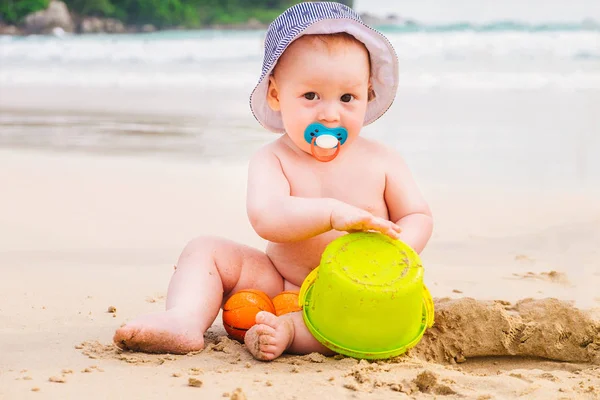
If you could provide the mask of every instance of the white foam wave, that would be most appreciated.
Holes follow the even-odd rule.
[[[436,74],[426,73],[415,76],[407,75],[401,77],[400,87],[419,89],[451,89],[484,90],[530,90],[547,89],[570,90],[584,90],[589,89],[600,90],[600,73],[589,73],[575,72],[566,74],[556,73],[520,73],[494,72],[492,73],[450,73]]]
[[[469,32],[455,32],[439,34],[424,33],[406,34],[391,34],[389,38],[401,59],[456,59],[461,60],[470,59],[485,60],[504,59],[508,58],[532,60],[573,59],[582,54],[587,54],[600,57],[600,32],[586,31],[578,32],[489,32],[485,33]]]
[[[6,39],[0,42],[0,58],[6,63],[29,63],[38,62],[71,63],[161,64],[170,63],[199,63],[215,61],[258,60],[262,59],[262,36],[256,33],[246,35],[226,35],[215,37],[152,38],[152,36],[72,36],[60,38],[35,37]],[[591,58],[600,57],[600,32],[596,31],[560,32],[473,32],[413,33],[409,34],[393,33],[387,34],[396,49],[400,59],[501,59],[505,58],[534,59],[570,59],[585,55]]]
[[[219,60],[227,60],[253,58],[260,58],[262,42],[256,37],[191,38],[153,40],[144,36],[98,36],[89,37],[72,36],[61,39],[57,38],[33,37],[25,39],[15,39],[2,43],[0,47],[0,58],[9,63],[51,62],[60,63],[140,63],[144,64],[189,63]]]
[[[91,72],[82,70],[78,71],[54,69],[50,70],[0,70],[0,86],[41,85],[75,86],[80,87],[131,87],[198,88],[240,89],[249,92],[256,82],[257,76],[251,73],[234,75],[197,73],[145,72],[99,71]],[[589,89],[600,90],[600,73],[575,71],[568,73],[540,72],[517,73],[513,72],[430,72],[401,74],[399,88],[422,89],[466,89],[489,90],[532,90],[548,88],[564,90],[580,90]]]
[[[257,76],[253,74],[226,75],[215,73],[210,74],[189,72],[185,73],[161,72],[141,72],[112,70],[98,71],[74,70],[54,68],[43,70],[38,69],[20,70],[13,69],[0,71],[0,85],[57,85],[92,87],[110,87],[114,86],[129,87],[157,86],[174,87],[240,87],[248,85],[256,80]]]
[[[262,58],[262,35],[258,32],[237,33],[177,33],[173,35],[86,36],[4,38],[0,42],[0,85],[66,85],[88,87],[135,87],[139,86],[216,87],[252,89],[260,73]],[[461,32],[439,33],[390,33],[388,36],[396,48],[401,64],[400,87],[431,89],[452,88],[496,90],[507,89],[530,90],[542,88],[573,89],[600,89],[600,31],[517,32]]]

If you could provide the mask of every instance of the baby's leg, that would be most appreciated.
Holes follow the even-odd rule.
[[[250,288],[261,290],[271,297],[282,291],[284,281],[267,256],[261,251],[224,239],[209,237],[201,237],[190,242],[184,249],[178,261],[176,269],[169,285],[166,303],[166,311],[142,316],[128,323],[116,331],[113,340],[119,348],[156,353],[172,353],[181,354],[202,349],[204,345],[203,335],[214,321],[223,303],[230,295],[241,289]]]
[[[283,315],[278,317],[268,312],[258,312],[256,319],[257,325],[253,326],[246,334],[245,339],[245,344],[254,357],[260,360],[272,360],[278,357],[284,352],[295,354],[307,354],[316,352],[327,355],[335,354],[316,340],[309,331],[303,320],[302,312],[296,312]]]

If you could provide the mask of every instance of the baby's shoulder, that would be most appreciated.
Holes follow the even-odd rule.
[[[282,146],[281,142],[281,138],[270,142],[257,149],[252,155],[249,162],[250,173],[255,173],[257,172],[261,174],[267,171],[273,172],[282,170],[283,166],[283,162],[285,159],[285,146]]]
[[[402,159],[400,153],[395,149],[379,141],[362,137],[358,137],[355,146],[360,156],[361,157],[379,161],[382,163],[392,163]]]
[[[277,157],[277,155],[281,153],[281,146],[278,142],[280,140],[275,140],[267,143],[260,147],[252,154],[251,158],[252,160],[256,159],[260,159],[266,157]]]

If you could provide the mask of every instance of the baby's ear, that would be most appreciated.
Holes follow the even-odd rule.
[[[369,102],[375,99],[376,95],[374,90],[373,89],[371,82],[369,82],[368,91],[368,98],[367,96],[368,102]]]
[[[267,93],[267,101],[270,108],[274,111],[280,111],[281,107],[280,106],[278,89],[273,75],[269,76],[269,81]]]

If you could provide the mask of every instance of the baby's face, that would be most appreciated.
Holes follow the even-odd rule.
[[[317,38],[304,36],[290,45],[281,58],[271,79],[268,94],[268,101],[271,108],[281,113],[286,132],[297,147],[310,154],[311,145],[304,140],[304,131],[309,124],[318,122],[329,128],[344,127],[348,132],[348,139],[343,146],[348,146],[358,136],[363,124],[368,101],[370,68],[368,51],[359,43],[337,41],[326,43]],[[325,154],[335,150],[319,150]]]

